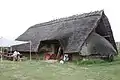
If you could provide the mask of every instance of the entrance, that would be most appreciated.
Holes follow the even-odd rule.
[[[44,57],[43,58],[44,60],[48,60],[53,59],[53,60],[60,59],[61,55],[62,56],[60,52],[59,54],[59,49],[61,45],[59,41],[57,40],[44,40],[46,41],[41,41],[40,44],[38,51],[39,53],[43,53]],[[62,53],[63,53],[63,52],[62,51]]]

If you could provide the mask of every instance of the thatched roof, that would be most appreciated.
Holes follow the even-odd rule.
[[[106,28],[104,32],[106,32],[104,36],[108,35],[110,36],[109,39],[110,42],[114,47],[116,50],[116,47],[113,36],[111,28],[108,20],[106,16],[105,15],[103,10],[99,11],[98,11],[87,13],[82,14],[78,15],[74,15],[66,18],[62,18],[58,19],[43,23],[37,24],[31,27],[21,35],[17,38],[17,40],[24,41],[32,41],[32,50],[33,52],[37,52],[40,41],[49,40],[59,40],[60,42],[64,47],[64,49],[65,53],[78,52],[79,52],[83,44],[91,32],[97,27],[101,19],[103,23],[101,23],[105,25],[100,27]],[[20,51],[29,51],[29,44],[25,44],[25,45],[14,46],[17,47],[14,49],[18,49]]]

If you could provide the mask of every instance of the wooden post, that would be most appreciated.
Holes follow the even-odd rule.
[[[120,42],[116,42],[116,47],[117,45],[118,54],[120,51]]]
[[[31,60],[31,46],[32,42],[30,40],[30,62]]]
[[[10,47],[10,53],[12,53],[12,47]]]
[[[51,44],[52,52],[54,55],[55,51],[55,45],[53,44]]]
[[[2,61],[2,46],[1,48],[1,63]]]

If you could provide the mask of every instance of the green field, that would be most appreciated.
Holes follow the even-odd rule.
[[[56,63],[47,63],[43,61],[30,61],[18,62],[6,61],[0,62],[0,80],[120,80],[120,60],[119,58],[114,61],[115,62],[107,63],[109,62],[104,63],[83,65],[77,65],[74,63],[68,63],[64,64]]]

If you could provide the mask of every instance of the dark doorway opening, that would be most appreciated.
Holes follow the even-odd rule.
[[[59,50],[59,48],[61,45],[59,40],[43,40],[45,41],[41,41],[39,46],[38,51],[39,53],[43,53],[44,57],[44,59],[48,59],[46,60],[51,59],[57,59],[57,55]]]

